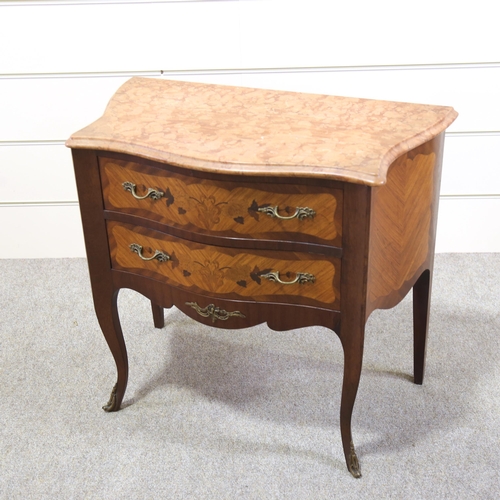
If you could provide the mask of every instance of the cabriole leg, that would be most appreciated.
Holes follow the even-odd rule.
[[[352,437],[351,426],[352,414],[360,379],[362,365],[363,345],[364,331],[351,335],[347,335],[343,337],[342,342],[344,353],[344,375],[341,401],[340,422],[342,441],[347,467],[351,474],[356,478],[361,477],[360,465],[355,450]]]
[[[111,296],[96,298],[95,303],[96,314],[103,334],[115,361],[117,369],[117,381],[111,393],[110,398],[107,404],[103,406],[103,410],[107,412],[111,412],[119,410],[125,393],[128,379],[128,360],[126,348],[120,323],[117,307],[117,299],[118,291],[114,291]]]

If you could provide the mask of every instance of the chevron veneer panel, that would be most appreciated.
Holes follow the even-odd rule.
[[[367,292],[369,304],[368,313],[375,308],[393,307],[409,290],[428,262],[435,239],[435,228],[432,217],[433,209],[437,208],[442,151],[442,138],[436,138],[397,159],[390,168],[386,184],[372,191],[372,211],[370,228],[372,245],[370,250],[369,259]]]

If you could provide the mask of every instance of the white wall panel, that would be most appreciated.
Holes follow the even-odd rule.
[[[28,144],[0,146],[0,201],[5,202],[61,201],[77,201],[77,196],[70,150],[63,145],[41,144]],[[500,132],[496,135],[447,135],[445,143],[441,195],[483,195],[500,194]]]
[[[449,131],[471,131],[500,130],[500,100],[497,95],[500,84],[500,66],[490,68],[363,71],[261,73],[223,74],[167,74],[165,78],[317,93],[434,104],[453,105],[461,114]],[[71,78],[0,78],[0,141],[62,140],[100,116],[111,96],[128,77],[77,77]]]
[[[129,77],[82,77],[68,78],[0,78],[0,141],[66,140],[74,132],[94,121],[102,115],[109,100],[119,87],[129,79]],[[240,75],[171,75],[170,79],[175,79],[237,85],[240,80]]]
[[[437,230],[436,251],[442,253],[450,253],[500,252],[500,231],[499,227],[500,203],[500,196],[495,197],[445,197],[440,200]]]
[[[441,195],[500,195],[500,132],[494,135],[473,135],[451,134],[446,136],[444,154],[441,190]],[[500,212],[498,215],[500,220]]]
[[[406,2],[399,0],[351,0],[347,1],[305,0],[298,1],[290,0],[258,1],[249,0],[241,2],[242,66],[250,68],[271,68],[313,66],[356,66],[387,65],[498,61],[498,48],[500,44],[500,33],[498,29],[498,3],[494,0],[478,0],[473,3],[441,0],[420,0],[416,2]]]
[[[0,147],[0,198],[1,202],[66,201],[76,201],[77,197],[70,150],[61,145],[45,145],[30,144]],[[500,134],[491,136],[459,135],[449,135],[446,139],[441,190],[441,195],[483,195],[500,194]]]
[[[68,138],[70,134],[82,128],[95,120],[102,115],[110,98],[114,93],[128,78],[85,78],[76,78],[0,79],[0,141],[25,141],[64,140]]]
[[[181,2],[147,3],[138,2],[133,4],[41,5],[0,6],[0,69],[3,74],[136,71],[170,69],[193,69],[235,67],[239,65],[239,39],[238,2]]]
[[[65,204],[61,205],[0,205],[0,226],[2,230],[2,243],[0,247],[0,258],[51,258],[84,257],[85,253],[79,208],[77,204]]]
[[[72,165],[71,151],[63,145],[41,144],[0,146],[0,199],[2,203],[24,202],[77,201],[77,194]]]
[[[77,201],[77,196],[70,150],[63,145],[41,144],[29,144],[7,145],[0,146],[0,202],[37,202],[60,201]],[[500,133],[496,135],[483,136],[473,135],[450,135],[446,136],[441,189],[441,195],[483,195],[500,194]]]
[[[466,2],[451,2],[440,0],[421,0],[412,6],[397,0],[352,0],[348,1],[302,0],[236,0],[232,1],[105,3],[44,5],[0,4],[0,46],[10,48],[0,53],[0,67],[3,73],[43,73],[226,68],[276,68],[289,67],[424,64],[451,62],[485,62],[498,60],[499,33],[496,23],[495,1],[491,0],[476,0],[473,6]]]
[[[84,257],[85,253],[78,205],[45,206],[41,205],[26,205],[24,206],[0,206],[0,223],[4,236],[0,251],[0,258],[45,258]],[[480,198],[444,197],[440,201],[436,248],[436,252],[500,252],[500,231],[498,231],[498,214],[500,214],[500,197]]]

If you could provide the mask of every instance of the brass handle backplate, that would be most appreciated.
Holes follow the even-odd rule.
[[[150,198],[154,200],[158,200],[162,198],[164,194],[164,192],[153,188],[149,188],[144,196],[137,195],[136,190],[136,185],[132,183],[127,181],[122,183],[124,190],[130,192],[136,200],[142,200],[148,198]]]
[[[294,214],[290,216],[281,216],[279,213],[279,206],[267,206],[265,207],[258,208],[258,211],[266,214],[273,218],[277,218],[283,220],[290,220],[296,218],[300,220],[307,218],[312,218],[317,214],[313,209],[306,207],[297,207]]]
[[[221,309],[213,304],[210,304],[204,308],[202,308],[195,302],[186,302],[186,306],[187,305],[191,307],[200,315],[204,317],[212,317],[212,323],[215,323],[215,320],[220,320],[225,321],[232,317],[239,317],[243,318],[247,317],[238,311],[231,312]]]
[[[142,252],[143,248],[142,246],[136,243],[133,243],[128,246],[132,252],[137,254],[143,261],[150,261],[155,259],[161,262],[165,262],[170,260],[170,256],[164,252],[159,250],[155,250],[153,256],[148,258],[143,256]]]
[[[302,272],[296,273],[296,278],[292,281],[285,282],[280,279],[279,272],[270,272],[259,276],[262,278],[268,279],[270,281],[279,283],[285,285],[292,285],[298,283],[298,284],[313,283],[315,282],[315,276],[309,273],[300,273]]]

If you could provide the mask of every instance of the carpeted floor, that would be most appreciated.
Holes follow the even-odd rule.
[[[119,306],[130,359],[130,379],[122,410],[109,415],[102,411],[115,380],[115,367],[94,316],[85,260],[0,260],[0,499],[335,499],[497,499],[500,492],[500,254],[445,254],[436,256],[430,335],[424,386],[412,384],[411,295],[392,311],[376,311],[367,323],[364,366],[353,419],[353,433],[363,475],[358,481],[350,476],[343,461],[338,418],[342,370],[342,350],[337,336],[323,327],[276,333],[263,326],[237,331],[215,330],[195,323],[174,309],[166,312],[166,328],[154,329],[148,300],[126,289],[120,293]]]

